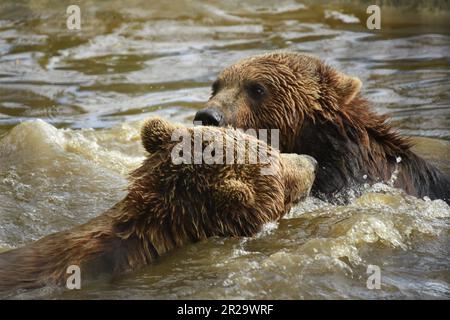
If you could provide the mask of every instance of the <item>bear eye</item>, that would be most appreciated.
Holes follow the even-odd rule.
[[[253,99],[258,100],[262,98],[266,93],[266,89],[260,84],[256,83],[252,83],[247,86],[247,90],[249,94]]]
[[[214,96],[218,92],[220,88],[220,84],[219,80],[216,80],[212,85],[212,96]]]

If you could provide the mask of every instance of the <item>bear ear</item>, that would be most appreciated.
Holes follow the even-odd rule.
[[[352,77],[338,72],[336,79],[336,87],[338,98],[342,104],[347,104],[354,99],[356,95],[361,91],[362,83],[360,79],[356,77]]]
[[[228,207],[235,204],[244,205],[250,206],[254,204],[254,192],[253,188],[249,185],[239,180],[235,179],[227,179],[214,187],[213,193],[213,198],[216,203],[220,203],[221,207]]]
[[[160,118],[151,118],[145,122],[141,130],[141,137],[144,148],[150,153],[153,153],[161,149],[164,144],[171,141],[172,132],[177,128],[168,122]]]

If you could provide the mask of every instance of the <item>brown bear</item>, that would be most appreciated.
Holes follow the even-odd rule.
[[[250,57],[242,60],[222,71],[212,86],[212,94],[204,109],[197,112],[193,121],[215,126],[231,126],[244,129],[279,129],[281,152],[304,154],[314,157],[320,163],[312,192],[316,197],[334,202],[348,202],[351,190],[358,192],[360,186],[377,182],[394,182],[393,186],[403,189],[410,195],[450,201],[450,179],[435,167],[411,151],[411,143],[409,139],[401,136],[386,122],[387,116],[378,115],[371,111],[369,104],[361,95],[360,91],[362,84],[358,78],[345,75],[313,56],[291,52],[277,52]]]
[[[307,196],[313,183],[316,163],[310,156],[281,154],[255,138],[238,131],[205,127],[187,128],[174,125],[155,117],[144,124],[141,135],[143,144],[149,154],[143,164],[131,174],[131,182],[126,197],[108,211],[84,224],[69,230],[52,234],[21,248],[11,250],[0,254],[0,291],[31,288],[49,285],[64,285],[70,275],[67,271],[69,266],[74,265],[80,268],[82,280],[95,278],[102,274],[113,275],[141,268],[172,249],[210,237],[242,237],[255,235],[265,223],[280,219],[294,203]],[[242,161],[229,164],[218,161],[208,164],[187,162],[175,163],[172,152],[181,142],[174,138],[179,129],[188,133],[188,147],[194,141],[194,137],[209,135],[200,143],[200,153],[217,141],[224,140],[222,153],[213,148],[213,153],[227,155],[224,151],[231,150],[236,154],[243,154]],[[250,153],[257,147],[266,150],[270,161],[250,163]],[[194,147],[187,156],[195,156],[199,149]],[[263,174],[262,169],[272,169]]]

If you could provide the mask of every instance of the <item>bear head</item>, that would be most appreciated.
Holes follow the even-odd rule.
[[[279,129],[281,133],[281,151],[286,152],[292,152],[295,138],[299,136],[305,120],[317,121],[328,120],[335,122],[341,119],[341,114],[345,115],[345,106],[358,97],[362,84],[358,78],[345,75],[312,56],[291,52],[277,52],[268,54],[259,55],[244,59],[222,71],[212,86],[212,94],[204,109],[198,112],[194,120],[206,125],[223,126],[230,125],[236,128],[246,129],[251,128]]]
[[[297,202],[307,196],[314,181],[316,163],[314,159],[308,156],[292,154],[283,154],[259,140],[238,130],[214,127],[197,127],[189,128],[179,125],[174,125],[159,118],[154,118],[147,121],[142,128],[142,141],[148,155],[142,166],[131,174],[132,181],[125,201],[126,207],[118,221],[117,228],[124,235],[133,233],[149,238],[159,253],[189,242],[193,242],[213,236],[251,236],[257,233],[265,223],[278,220]],[[252,153],[256,150],[265,150],[266,160],[251,161]]]

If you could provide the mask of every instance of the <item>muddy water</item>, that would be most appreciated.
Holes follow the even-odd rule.
[[[128,171],[139,165],[144,155],[138,136],[140,122],[151,114],[188,124],[210,94],[209,85],[219,70],[242,57],[277,49],[297,50],[315,54],[348,73],[360,77],[364,83],[364,92],[379,113],[392,113],[394,123],[403,133],[413,136],[418,152],[450,174],[450,10],[443,1],[436,1],[433,9],[423,0],[408,8],[386,6],[382,8],[382,31],[372,32],[365,28],[367,2],[340,1],[332,5],[315,2],[278,1],[211,1],[128,1],[126,6],[120,1],[81,1],[82,31],[67,31],[65,24],[65,8],[71,3],[62,1],[24,1],[2,0],[0,6],[0,247],[4,249],[20,246],[48,234],[82,223],[110,207],[124,195]],[[177,250],[145,270],[109,281],[99,281],[85,285],[79,292],[49,288],[18,294],[17,298],[299,298],[307,299],[384,298],[450,298],[450,209],[444,202],[410,197],[385,185],[368,186],[363,196],[344,206],[335,206],[310,198],[277,224],[270,224],[253,239],[213,239]],[[381,272],[381,289],[369,290],[366,283],[368,265],[377,265]]]

